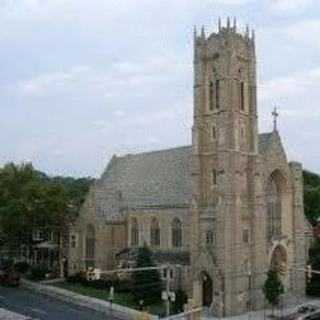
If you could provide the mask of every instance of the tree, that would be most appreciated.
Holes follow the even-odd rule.
[[[277,272],[273,270],[269,270],[267,276],[267,278],[264,284],[263,290],[265,297],[267,300],[272,306],[272,311],[279,303],[279,299],[280,295],[284,293],[284,288],[282,283],[279,277]]]
[[[309,250],[309,263],[311,266],[312,270],[320,270],[320,240],[315,240]],[[316,273],[313,273],[311,279],[308,279],[307,283],[306,290],[307,295],[316,296],[320,297],[320,275]]]
[[[31,163],[24,163],[20,165],[9,163],[0,169],[0,246],[6,249],[8,253],[14,257],[18,252],[22,244],[26,246],[31,250],[33,246],[32,239],[32,235],[33,231],[40,230],[48,234],[53,232],[59,236],[60,254],[60,265],[62,265],[62,258],[63,236],[66,232],[69,224],[72,220],[76,218],[89,186],[93,179],[85,178],[80,179],[59,177],[50,177],[43,173],[34,169]]]
[[[142,299],[145,306],[157,302],[161,300],[162,283],[158,270],[147,270],[145,271],[137,271],[133,273],[133,292],[136,302],[139,303]],[[136,263],[136,268],[154,267],[155,265],[152,260],[152,253],[147,246],[138,249],[138,253]]]
[[[312,225],[316,225],[320,216],[320,176],[314,173],[307,171],[303,171],[304,185],[304,202],[305,214],[309,221]]]

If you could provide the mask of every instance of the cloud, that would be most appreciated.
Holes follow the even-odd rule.
[[[254,0],[215,0],[211,2],[214,2],[216,4],[220,4],[230,6],[242,6],[246,4],[254,2]]]
[[[315,49],[320,50],[320,40],[319,36],[320,26],[320,20],[303,20],[287,27],[282,31],[288,38],[301,46],[307,46],[311,50]]]
[[[279,104],[281,113],[280,124],[285,123],[288,128],[282,134],[288,138],[288,147],[298,141],[295,130],[305,121],[309,126],[300,134],[302,140],[319,132],[315,124],[319,121],[317,104],[320,98],[314,83],[318,84],[319,48],[317,12],[295,16],[294,20],[282,19],[283,15],[295,14],[311,4],[315,7],[317,1],[285,0],[281,1],[263,0],[165,0],[161,1],[139,0],[0,0],[0,38],[2,65],[0,78],[1,102],[1,124],[4,134],[0,136],[0,142],[7,159],[33,158],[40,169],[78,174],[97,174],[112,154],[164,148],[190,143],[192,116],[192,30],[193,24],[211,26],[219,16],[225,17],[235,12],[240,20],[260,26],[264,32],[257,32],[258,49],[258,67],[262,69],[263,80],[259,88],[259,117],[264,129],[272,125],[272,119],[269,113],[275,103]],[[317,138],[312,138],[304,147],[317,143]],[[34,146],[29,147],[28,141],[33,141]],[[295,152],[301,153],[299,148],[295,148]],[[311,165],[319,169],[319,164]]]
[[[310,97],[320,99],[320,93],[318,89],[320,81],[320,68],[316,68],[311,70],[296,72],[290,75],[276,78],[266,81],[260,85],[260,98],[262,101],[275,100],[275,101],[280,100],[293,98],[296,99],[304,99],[309,96]]]
[[[270,0],[269,3],[269,8],[272,12],[277,14],[290,13],[300,12],[310,6],[316,1],[312,0]]]
[[[306,136],[309,131],[318,135],[318,124],[320,121],[320,113],[318,101],[320,100],[320,93],[318,89],[318,83],[320,83],[320,68],[293,73],[287,76],[277,77],[262,83],[259,87],[259,95],[260,125],[263,131],[271,129],[271,111],[274,106],[278,106],[280,113],[280,123],[285,126],[284,133],[288,142],[286,147],[290,148],[290,144],[295,144]],[[298,141],[297,139],[297,127],[305,127],[304,131],[300,133]],[[306,122],[309,125],[306,127]],[[311,143],[312,139],[308,142]]]
[[[104,69],[98,69],[92,66],[74,66],[64,71],[57,71],[38,75],[30,79],[25,80],[17,84],[13,84],[12,87],[16,87],[21,94],[32,97],[39,97],[50,96],[60,94],[69,94],[73,92],[95,92],[108,98],[113,96],[112,90],[122,87],[127,89],[141,87],[148,85],[164,83],[169,83],[171,78],[181,77],[191,66],[174,56],[149,57],[142,61],[129,61],[117,62]]]

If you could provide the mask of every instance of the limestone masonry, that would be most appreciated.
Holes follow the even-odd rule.
[[[235,315],[264,307],[263,284],[266,278],[266,272],[271,268],[278,272],[286,288],[286,294],[303,295],[305,288],[305,274],[300,269],[305,267],[307,256],[307,243],[306,239],[307,223],[304,217],[302,167],[298,162],[288,162],[275,122],[274,131],[258,135],[256,62],[254,33],[239,34],[229,20],[226,27],[219,25],[219,31],[207,36],[202,28],[200,35],[194,33],[194,118],[192,130],[192,145],[183,147],[118,157],[114,156],[102,175],[92,187],[70,236],[69,272],[73,273],[94,266],[103,270],[133,265],[137,247],[147,244],[153,251],[157,264],[169,264],[172,268],[163,273],[162,278],[170,277],[172,288],[183,288],[198,305],[204,305],[214,314],[220,316]]]

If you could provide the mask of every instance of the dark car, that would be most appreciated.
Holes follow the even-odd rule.
[[[15,269],[13,263],[9,260],[0,260],[0,283],[1,285],[12,286],[19,286],[20,282],[20,275]]]

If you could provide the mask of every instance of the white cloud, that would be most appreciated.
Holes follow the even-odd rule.
[[[260,84],[260,100],[265,101],[272,100],[277,101],[285,99],[298,99],[310,97],[310,98],[315,96],[320,100],[320,93],[318,89],[320,81],[320,68],[315,69],[306,71],[296,72],[290,75],[276,78],[270,80]]]
[[[270,0],[269,3],[269,8],[272,12],[280,14],[286,13],[299,12],[304,9],[312,5],[315,1],[313,0]]]
[[[213,0],[212,2],[216,4],[220,4],[232,6],[235,5],[240,6],[238,5],[243,5],[254,2],[256,0]]]
[[[308,46],[312,50],[316,49],[320,51],[320,40],[319,36],[320,28],[320,20],[303,20],[298,22],[283,29],[283,33],[290,39],[294,41],[301,46]]]
[[[99,94],[107,99],[120,94],[119,88],[125,88],[126,91],[134,90],[135,95],[143,94],[144,89],[156,84],[168,84],[178,77],[183,78],[191,67],[191,65],[184,63],[182,57],[168,56],[163,56],[159,57],[149,57],[142,61],[131,61],[117,62],[104,69],[87,66],[74,66],[66,70],[41,74],[12,86],[18,88],[18,93],[31,97],[43,97],[47,96],[78,93],[83,95],[83,92]]]

